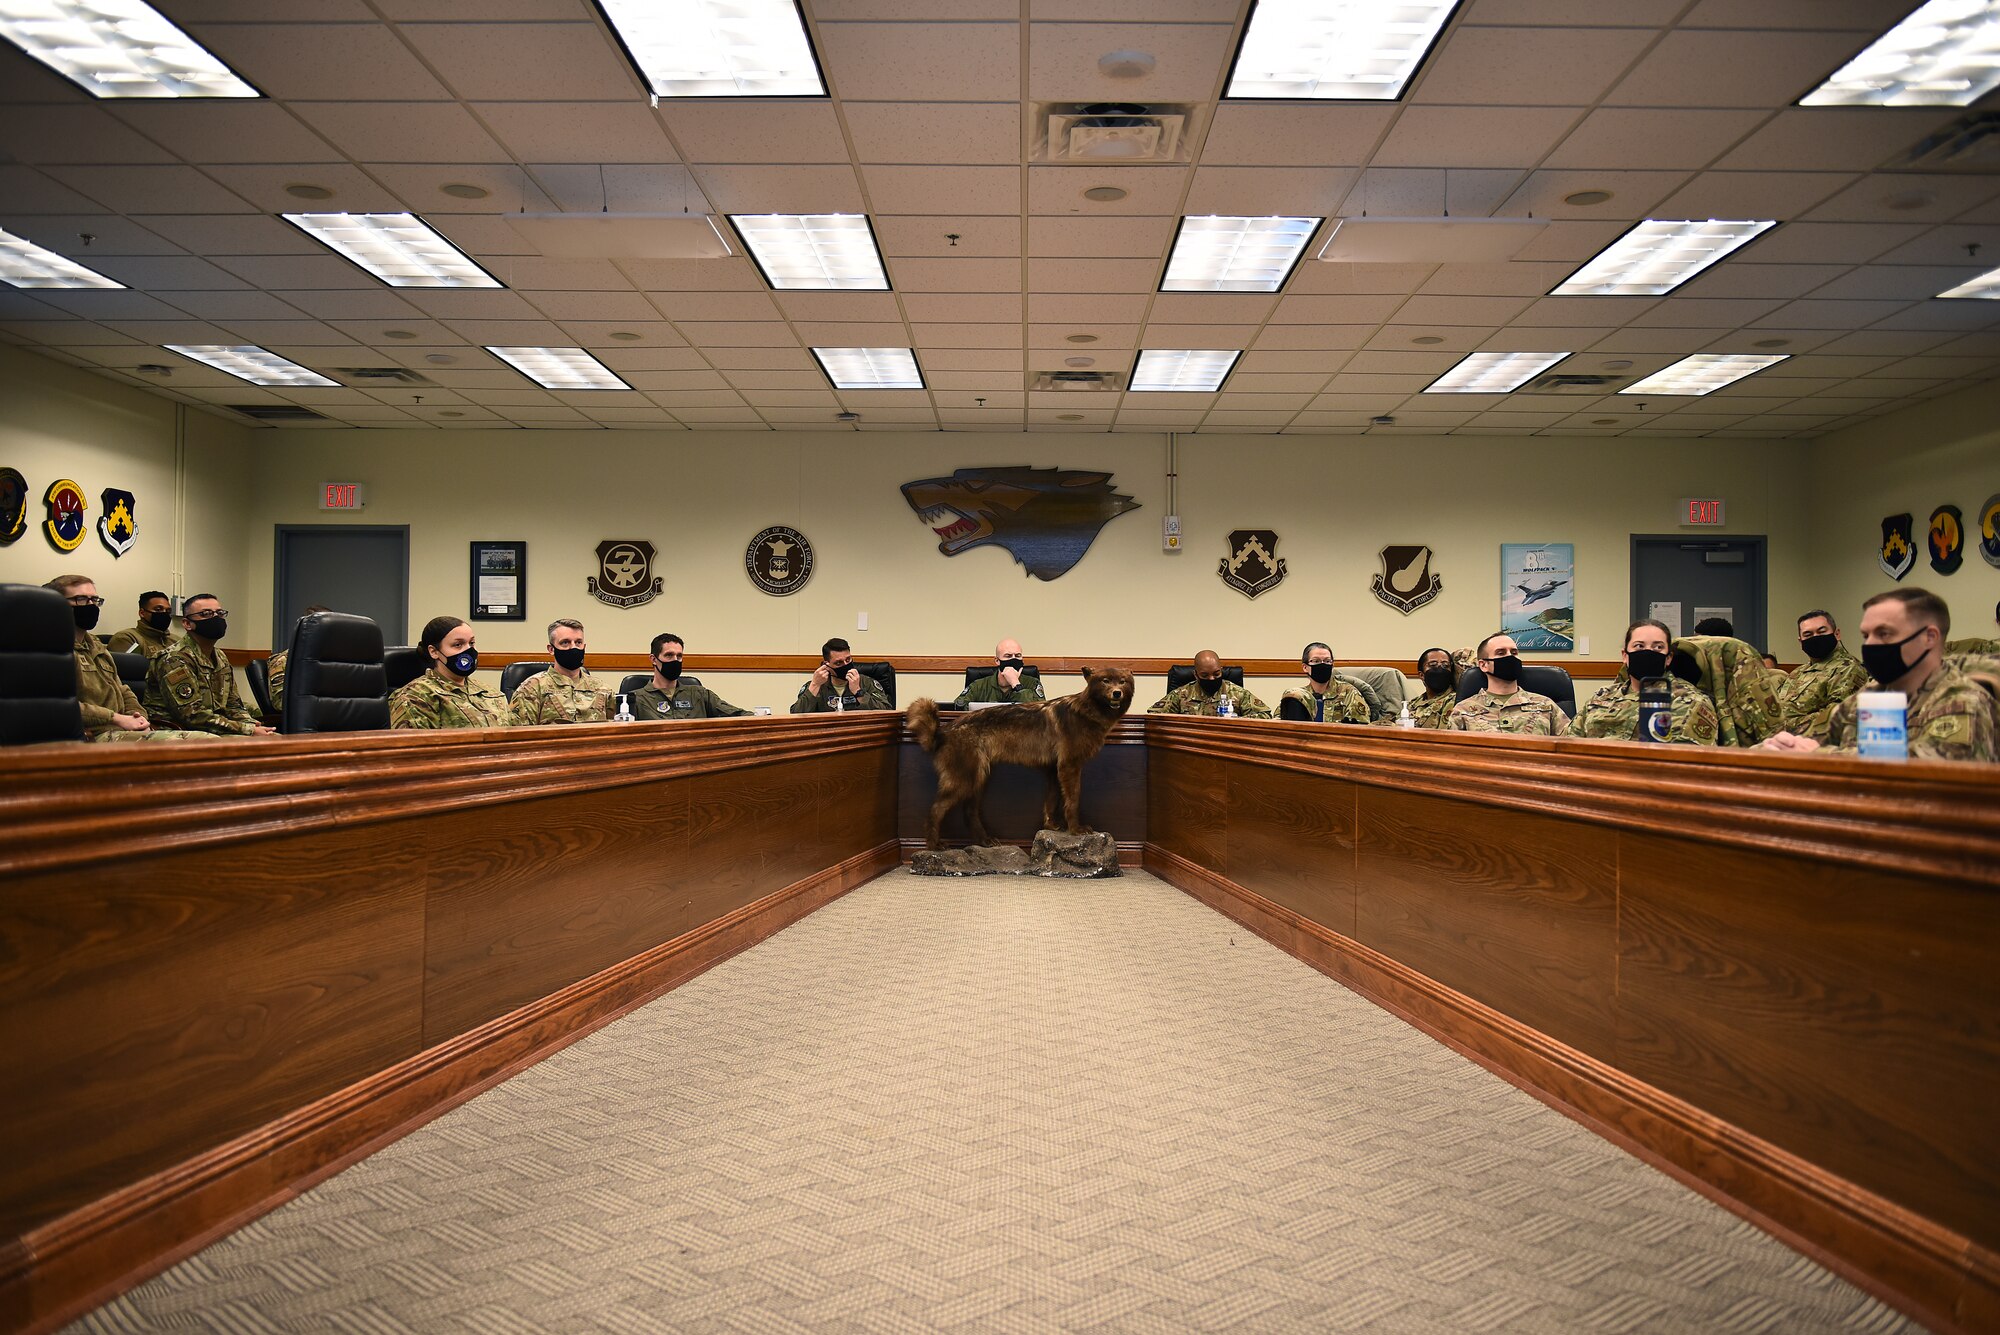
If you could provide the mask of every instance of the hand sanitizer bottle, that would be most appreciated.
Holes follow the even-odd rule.
[[[1410,711],[1408,702],[1406,699],[1401,705],[1400,713],[1395,723],[1396,728],[1409,729],[1414,729],[1418,726]]]
[[[620,692],[617,696],[617,708],[613,721],[624,723],[630,723],[636,721],[630,710],[630,695]]]

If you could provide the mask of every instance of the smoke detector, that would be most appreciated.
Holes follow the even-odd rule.
[[[1057,103],[1038,107],[1041,136],[1036,148],[1037,160],[1060,163],[1151,162],[1187,162],[1186,142],[1191,109],[1183,105],[1146,105],[1122,103]]]

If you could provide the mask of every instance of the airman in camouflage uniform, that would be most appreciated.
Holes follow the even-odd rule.
[[[1588,738],[1634,740],[1641,708],[1637,684],[1625,669],[1613,681],[1581,707],[1574,724],[1573,734]],[[1669,677],[1672,689],[1670,723],[1664,742],[1716,746],[1720,721],[1713,703],[1704,693],[1678,677]]]
[[[1439,730],[1450,728],[1449,715],[1457,703],[1456,684],[1462,670],[1453,654],[1441,648],[1425,650],[1417,662],[1417,675],[1424,688],[1418,696],[1407,701],[1410,717],[1417,728]],[[1391,725],[1400,722],[1400,710],[1387,720]]]
[[[1860,661],[1840,643],[1839,630],[1828,613],[1816,609],[1799,618],[1798,638],[1807,661],[1787,676],[1777,689],[1782,729],[1823,742],[1827,741],[1832,708],[1864,687],[1870,678]]]
[[[1170,691],[1148,709],[1148,713],[1218,717],[1220,701],[1227,699],[1235,716],[1244,718],[1271,719],[1272,711],[1247,689],[1223,679],[1219,657],[1214,651],[1204,650],[1197,654],[1194,661],[1196,679]],[[1203,690],[1204,682],[1211,683],[1211,689]]]
[[[1292,699],[1302,708],[1308,721],[1330,723],[1367,723],[1378,714],[1379,696],[1373,702],[1354,684],[1337,676],[1333,670],[1334,658],[1329,646],[1315,641],[1302,652],[1302,665],[1309,679],[1308,685],[1284,691],[1277,716],[1284,717],[1283,702]]]
[[[704,686],[699,679],[681,674],[684,658],[684,643],[677,635],[663,634],[653,640],[650,652],[655,665],[653,681],[632,695],[629,702],[630,711],[639,722],[682,721],[721,717],[749,716],[753,711],[729,703]]]
[[[274,710],[282,711],[285,691],[288,656],[288,650],[281,650],[271,655],[267,661],[266,678],[266,690]]]
[[[212,738],[211,733],[153,729],[136,695],[121,677],[112,651],[92,634],[99,610],[94,583],[82,576],[62,576],[46,585],[70,603],[77,623],[73,643],[77,666],[77,694],[84,737],[91,741],[160,741]]]
[[[2000,656],[2000,638],[1975,638],[1948,641],[1944,647],[1944,655],[1948,658],[1971,656],[1984,657]],[[2000,602],[1996,602],[1994,609],[1995,628],[2000,630]]]
[[[170,648],[174,640],[170,617],[171,601],[162,591],[147,591],[139,600],[140,617],[135,625],[114,635],[108,644],[112,652],[141,653],[151,661]],[[156,619],[164,624],[153,625]]]
[[[1911,758],[1988,762],[2000,761],[2000,737],[1996,737],[1996,700],[1989,690],[1953,665],[1942,665],[1919,687],[1907,696],[1905,726]],[[1858,744],[1859,698],[1851,697],[1835,706],[1828,729],[1833,750],[1854,751]]]
[[[1719,724],[1718,743],[1724,746],[1752,747],[1781,730],[1782,712],[1760,651],[1741,639],[1718,636],[1685,636],[1673,641],[1673,673],[1706,693],[1716,706]]]
[[[446,729],[500,727],[508,725],[508,703],[502,693],[468,679],[449,679],[434,669],[390,693],[389,700],[392,729]]]
[[[973,703],[1023,703],[1046,699],[1037,669],[1025,666],[1020,645],[1012,639],[1004,639],[996,644],[995,657],[997,672],[974,679],[956,698],[951,707],[963,710]]]
[[[1512,637],[1503,633],[1490,636],[1479,646],[1475,662],[1488,676],[1487,688],[1455,705],[1447,717],[1448,725],[1453,730],[1562,737],[1570,734],[1569,719],[1562,709],[1550,698],[1514,685],[1512,689],[1496,693],[1492,688],[1495,682],[1507,684],[1502,658],[1519,662],[1518,647]]]
[[[516,688],[508,707],[508,722],[512,727],[599,722],[612,717],[615,693],[583,667],[588,648],[582,623],[568,618],[553,621],[547,628],[550,666],[525,680]]]
[[[261,724],[238,693],[233,667],[218,646],[227,629],[226,616],[212,595],[195,595],[182,604],[187,634],[150,663],[144,709],[149,718],[173,728],[224,735],[269,734],[275,730]]]

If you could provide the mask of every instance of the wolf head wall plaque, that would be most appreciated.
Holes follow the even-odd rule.
[[[1002,546],[1033,577],[1050,582],[1077,565],[1108,521],[1140,506],[1132,497],[1116,492],[1108,472],[1024,467],[961,468],[949,476],[906,482],[901,489],[910,506],[939,539],[938,550],[948,558],[982,546]]]

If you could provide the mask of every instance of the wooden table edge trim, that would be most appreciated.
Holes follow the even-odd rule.
[[[246,1224],[471,1098],[759,942],[899,864],[901,848],[892,838],[587,978],[446,1041],[214,1148],[26,1232],[0,1253],[0,1314],[19,1315],[26,1335],[54,1330]]]
[[[2000,1305],[2000,1257],[1971,1240],[1496,1011],[1154,842],[1142,850],[1145,869],[1585,1126],[1845,1277],[1899,1310],[1942,1331],[1971,1330],[1962,1317]]]

